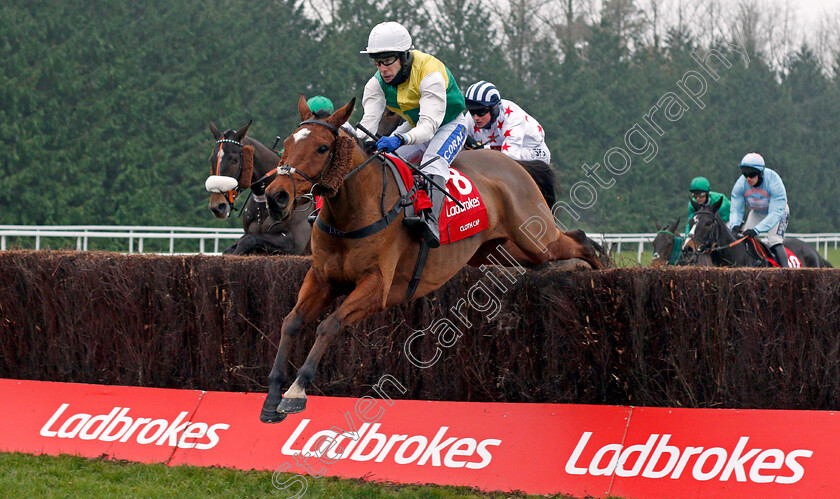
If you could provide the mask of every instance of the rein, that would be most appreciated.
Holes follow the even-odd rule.
[[[707,250],[704,251],[704,253],[709,253],[722,250],[728,249],[733,247],[743,242],[749,238],[749,236],[744,236],[727,245],[721,246],[716,243]],[[766,256],[765,254],[761,256]]]
[[[351,239],[361,239],[379,232],[389,226],[398,216],[404,207],[413,203],[411,198],[416,191],[416,187],[404,196],[400,196],[390,210],[385,213],[384,199],[387,182],[387,175],[383,164],[382,218],[362,228],[349,231],[344,231],[326,223],[318,216],[315,220],[315,225],[322,231],[333,236]],[[324,176],[332,165],[335,148],[330,154],[327,163],[316,180],[288,164],[279,166],[276,173],[287,175],[291,181],[293,192],[297,193],[296,183],[293,175],[297,174],[311,184],[312,188],[309,193],[298,197],[302,197],[312,200],[314,188],[323,181]],[[325,121],[317,119],[309,119],[301,122],[299,128],[307,124],[316,124],[328,128],[337,138],[340,129]],[[351,171],[343,178],[342,182],[346,181],[360,171],[372,161],[377,158],[377,155],[372,155]]]
[[[293,192],[297,193],[296,184],[293,174],[297,174],[312,185],[309,193],[302,196],[310,201],[314,201],[313,194],[314,188],[322,183],[324,176],[331,166],[335,149],[330,154],[326,164],[322,170],[317,181],[306,174],[287,164],[278,166],[276,172],[279,174],[287,175],[292,182]],[[333,125],[325,121],[318,119],[310,119],[300,122],[298,128],[308,124],[315,124],[323,126],[327,128],[332,132],[334,136],[338,137],[339,133],[339,129]]]
[[[246,189],[241,187],[241,177],[243,172],[243,168],[251,172],[250,192],[248,197],[245,202],[246,206],[252,193],[255,201],[265,203],[265,198],[264,193],[265,185],[262,186],[263,194],[259,195],[253,192],[253,187],[273,178],[277,173],[275,169],[271,170],[258,179],[253,180],[253,172],[254,150],[253,146],[243,145],[240,141],[224,138],[216,141],[217,146],[226,143],[235,145],[240,147],[239,153],[240,161],[238,172],[236,177],[230,177],[236,179],[238,184],[236,188],[226,193],[226,199],[229,203],[233,211],[240,211],[239,217],[243,213],[234,204],[239,194]],[[220,159],[216,167],[216,175],[220,175]]]
[[[253,162],[253,148],[250,148],[249,154],[244,155],[245,147],[241,142],[231,139],[222,138],[216,141],[216,144],[219,145],[219,154],[217,155],[216,174],[217,176],[221,176],[221,158],[223,152],[221,146],[222,144],[227,143],[239,146],[239,150],[238,154],[240,159],[239,166],[236,177],[231,177],[236,179],[238,184],[242,173],[243,165],[246,160],[250,161],[252,170]],[[236,210],[234,203],[242,189],[238,186],[234,189],[227,192],[226,199],[229,203],[234,211]]]
[[[314,220],[319,229],[328,234],[333,236],[351,239],[359,239],[367,237],[383,230],[391,224],[405,207],[413,204],[413,198],[417,191],[416,184],[404,194],[400,196],[388,212],[386,214],[384,201],[388,183],[385,163],[383,158],[383,169],[382,174],[383,178],[382,187],[381,201],[383,216],[378,220],[362,228],[350,231],[343,231],[326,223],[319,217]],[[374,155],[369,158],[345,177],[345,180],[355,174],[364,166],[378,156]],[[395,179],[398,174],[394,170]]]

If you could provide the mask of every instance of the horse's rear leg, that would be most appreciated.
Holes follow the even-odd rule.
[[[316,340],[303,365],[299,370],[296,380],[283,396],[277,411],[287,414],[300,412],[305,409],[307,396],[305,390],[311,383],[316,369],[325,351],[330,343],[344,326],[351,325],[360,321],[372,313],[381,310],[383,306],[384,286],[382,275],[377,272],[368,275],[359,282],[356,287],[348,296],[341,305],[318,326]]]
[[[563,232],[556,228],[553,218],[550,214],[542,213],[524,220],[511,234],[511,239],[525,257],[535,264],[540,264],[550,261],[577,258],[584,260],[594,269],[602,268],[602,264],[598,257],[598,253],[594,245],[581,230],[572,230]],[[518,254],[511,252],[513,258],[520,258]]]
[[[313,320],[332,302],[333,296],[328,283],[322,274],[313,267],[307,273],[302,284],[295,307],[284,319],[281,331],[281,337],[278,349],[269,377],[269,389],[260,416],[260,420],[265,423],[275,423],[284,420],[287,414],[279,412],[278,407],[281,402],[281,390],[287,379],[286,368],[291,345],[304,324]]]

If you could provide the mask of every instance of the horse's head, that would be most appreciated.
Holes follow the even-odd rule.
[[[671,226],[661,227],[656,223],[658,231],[656,236],[653,241],[653,260],[651,264],[652,267],[660,267],[668,264],[672,264],[676,263],[677,258],[674,257],[674,252],[681,252],[682,238],[677,235],[676,230],[681,218],[678,218]],[[675,241],[676,243],[676,251],[675,248]]]
[[[698,203],[692,199],[691,202],[695,212],[693,219],[693,225],[689,232],[686,236],[686,240],[683,246],[684,250],[690,249],[694,251],[707,252],[718,247],[719,243],[726,242],[727,237],[723,234],[728,234],[728,230],[718,213],[718,209],[720,208],[723,198],[712,204],[702,204]]]
[[[226,130],[222,134],[211,121],[209,125],[216,142],[210,156],[211,173],[205,183],[206,190],[211,193],[209,208],[216,218],[223,219],[230,216],[234,202],[239,193],[250,186],[252,177],[253,165],[253,148],[249,146],[243,146],[242,141],[251,126],[251,120],[246,125],[238,130]]]
[[[357,142],[339,129],[348,120],[354,108],[355,98],[328,117],[321,119],[315,119],[306,102],[305,97],[301,94],[298,105],[301,118],[301,123],[294,133],[284,140],[284,152],[277,170],[278,175],[266,189],[267,203],[272,217],[282,220],[289,217],[299,199],[319,195],[330,197],[335,196],[342,182],[353,166],[353,158]]]

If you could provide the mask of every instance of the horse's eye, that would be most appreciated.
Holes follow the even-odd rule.
[[[236,163],[240,160],[239,159],[238,157],[233,157],[231,160],[231,162],[235,164]]]
[[[317,151],[319,154],[323,154],[327,152],[329,150],[328,146],[324,145],[320,145],[322,146],[318,147]]]

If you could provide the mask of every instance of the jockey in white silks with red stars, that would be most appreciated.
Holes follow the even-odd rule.
[[[367,48],[361,52],[370,56],[378,70],[365,86],[362,100],[364,111],[360,124],[369,130],[377,130],[382,115],[386,107],[397,113],[406,120],[392,135],[380,138],[376,144],[377,150],[387,152],[397,151],[406,160],[424,165],[422,171],[444,189],[450,177],[449,168],[466,140],[467,127],[463,95],[451,73],[442,62],[430,55],[413,49],[411,36],[401,24],[394,22],[384,22],[375,26],[370,33]],[[412,232],[418,234],[432,248],[440,245],[438,220],[443,206],[445,194],[436,188],[427,188],[432,208],[424,211],[422,217],[406,217],[403,222]]]
[[[465,101],[468,112],[468,134],[487,148],[499,150],[518,161],[537,160],[550,164],[550,153],[545,143],[545,133],[540,123],[512,101],[501,99],[499,91],[493,84],[485,81],[479,81],[468,88],[465,97]]]

